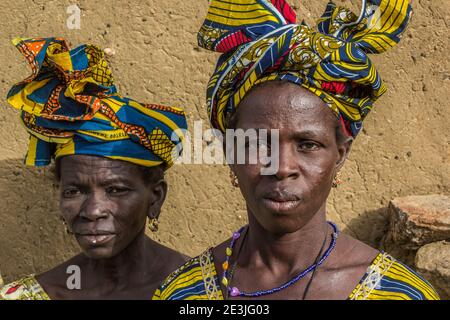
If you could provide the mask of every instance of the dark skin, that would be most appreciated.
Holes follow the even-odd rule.
[[[261,164],[236,164],[230,166],[238,179],[240,189],[246,201],[249,223],[246,235],[241,236],[236,243],[231,259],[230,268],[236,261],[237,265],[231,283],[242,291],[251,292],[275,288],[287,282],[315,262],[326,236],[323,254],[331,243],[332,228],[326,223],[326,201],[331,189],[334,176],[342,167],[351,149],[352,138],[344,136],[341,140],[336,134],[337,119],[333,112],[316,95],[297,85],[286,82],[268,82],[253,89],[238,106],[236,128],[249,129],[279,129],[279,169],[274,175],[260,175]],[[318,269],[307,293],[305,299],[346,299],[357,285],[379,252],[363,243],[347,235],[340,233],[335,247],[328,258]],[[277,293],[259,297],[258,299],[303,299],[307,284],[311,278],[311,272],[306,277],[289,287]],[[231,241],[230,239],[213,249],[215,265],[221,277],[223,270],[221,265],[226,259],[225,250]],[[226,298],[226,289],[222,286],[222,292]],[[243,299],[238,297],[229,299]]]
[[[62,217],[80,245],[82,253],[51,270],[35,277],[51,299],[151,299],[155,291],[167,275],[186,261],[187,257],[152,240],[145,235],[146,219],[158,218],[167,192],[167,184],[162,175],[151,181],[145,177],[139,167],[130,163],[98,157],[83,155],[75,155],[62,158],[60,164],[60,208]],[[70,265],[79,266],[81,271],[81,290],[68,290],[66,283],[69,276],[66,271]]]

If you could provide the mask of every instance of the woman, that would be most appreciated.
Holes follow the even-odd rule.
[[[262,146],[272,152],[278,142],[278,170],[272,175],[261,175],[262,169],[268,164],[231,164],[232,183],[239,186],[246,202],[249,224],[233,234],[232,238],[189,261],[168,277],[156,292],[155,299],[438,299],[436,292],[424,279],[386,253],[382,253],[349,236],[340,233],[334,224],[326,221],[326,201],[337,174],[343,165],[350,151],[351,145],[374,101],[385,92],[385,87],[367,56],[368,53],[381,53],[396,44],[408,21],[411,9],[407,1],[363,1],[362,14],[358,17],[348,10],[329,3],[323,16],[319,20],[318,31],[313,31],[305,25],[295,25],[295,14],[284,0],[240,0],[218,1],[212,0],[206,20],[199,33],[199,44],[205,48],[225,53],[220,58],[207,90],[208,113],[213,127],[223,132],[227,129],[279,129],[279,139]]]
[[[181,147],[171,142],[172,133],[182,140],[180,129],[186,129],[185,113],[180,109],[139,103],[116,93],[110,69],[102,51],[96,46],[82,45],[71,51],[63,38],[47,38],[43,39],[15,39],[14,43],[31,65],[33,73],[30,77],[12,87],[8,95],[8,102],[20,111],[21,120],[30,135],[29,149],[25,161],[27,165],[43,166],[51,163],[52,158],[56,159],[56,177],[60,186],[60,206],[62,218],[69,232],[73,233],[81,249],[82,253],[54,268],[36,276],[32,275],[4,286],[0,291],[0,299],[150,299],[159,284],[170,272],[187,260],[185,256],[152,240],[145,235],[146,219],[150,220],[149,226],[152,231],[157,231],[159,214],[167,193],[167,186],[163,172],[173,164],[172,156],[181,153]]]

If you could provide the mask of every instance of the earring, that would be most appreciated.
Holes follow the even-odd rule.
[[[67,234],[72,235],[73,233],[73,232],[69,230],[71,229],[69,229],[67,224],[63,217],[60,216],[60,220],[61,220],[63,224]]]
[[[237,187],[239,187],[239,182],[237,177],[233,171],[231,169],[230,172],[230,177],[232,186]]]
[[[338,185],[342,184],[342,182],[340,178],[341,178],[341,174],[340,171],[338,171],[333,179],[332,186],[333,188],[337,188],[338,186]]]
[[[153,231],[151,232],[156,232],[158,231],[159,223],[159,222],[157,218],[153,218],[151,219],[150,220],[148,226],[149,230]]]

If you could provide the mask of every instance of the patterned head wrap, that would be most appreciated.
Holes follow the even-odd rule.
[[[373,104],[387,89],[368,57],[368,53],[382,53],[397,44],[409,20],[411,9],[408,0],[362,0],[362,13],[358,16],[349,10],[329,2],[323,15],[318,21],[318,32],[304,24],[296,24],[296,14],[284,0],[212,0],[206,19],[198,34],[199,45],[204,48],[223,53],[209,82],[207,89],[207,106],[212,126],[224,132],[226,115],[234,111],[247,93],[256,85],[269,80],[282,80],[296,83],[316,94],[335,112],[342,123],[347,134],[355,137],[361,129],[363,120],[371,109]]]
[[[71,50],[63,38],[47,38],[25,39],[17,38],[12,42],[26,58],[32,69],[32,75],[12,87],[7,96],[7,100],[12,106],[20,111],[20,118],[30,136],[29,148],[25,161],[27,165],[43,166],[49,164],[52,158],[75,154],[94,155],[125,161],[148,167],[162,165],[166,168],[171,166],[175,157],[181,153],[181,143],[174,144],[171,139],[183,141],[183,132],[187,127],[185,113],[181,109],[150,104],[142,104],[118,94],[107,62],[101,49],[92,45],[83,45]]]

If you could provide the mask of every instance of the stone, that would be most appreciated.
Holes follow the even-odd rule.
[[[115,49],[111,48],[105,48],[104,51],[107,56],[114,56],[116,53]]]
[[[415,264],[417,271],[421,273],[435,288],[442,299],[450,300],[450,242],[444,241],[440,241],[423,246],[418,251],[415,260]]]
[[[384,242],[390,242],[405,249],[416,250],[426,244],[443,240],[450,240],[450,197],[443,195],[434,194],[434,195],[400,197],[393,200],[389,203],[388,211],[390,223],[388,233]]]

